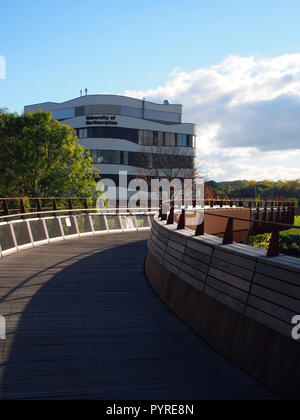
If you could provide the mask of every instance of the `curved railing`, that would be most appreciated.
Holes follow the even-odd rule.
[[[0,198],[0,216],[22,213],[31,213],[40,211],[55,210],[53,211],[59,210],[78,209],[82,208],[87,209],[96,207],[97,197],[45,197],[41,198],[23,197],[11,197],[9,198]],[[295,212],[295,202],[279,201],[262,201],[240,200],[218,200],[210,199],[203,202],[205,209],[213,209],[240,208],[249,209],[253,215],[264,218],[266,212],[276,213],[278,214],[287,212],[290,209]],[[113,206],[118,208],[124,206],[124,200],[120,203],[117,199]],[[149,199],[148,207],[151,208],[151,202]]]
[[[293,320],[300,316],[300,260],[289,256],[279,256],[268,258],[263,250],[237,243],[232,241],[232,223],[228,222],[230,227],[224,238],[205,234],[195,235],[195,231],[184,227],[184,211],[178,224],[154,218],[149,240],[149,251],[145,267],[147,276],[153,288],[171,309],[212,346],[250,374],[286,398],[299,398],[298,392],[300,385],[300,366],[297,362],[300,348],[300,341],[296,338],[298,330]]]
[[[125,232],[146,230],[150,229],[153,217],[156,212],[141,208],[139,209],[107,209],[103,210],[91,209],[76,209],[49,211],[42,211],[30,213],[24,213],[0,217],[0,257],[20,250],[45,244],[50,242],[82,237],[83,236],[105,234],[115,232]]]
[[[207,216],[214,219],[221,219],[225,222],[222,232],[213,233],[217,236],[222,236],[223,240],[223,245],[227,244],[231,244],[235,241],[234,234],[235,230],[237,231],[241,228],[248,231],[249,235],[255,235],[267,233],[272,234],[267,253],[267,257],[274,257],[280,255],[280,231],[295,229],[300,231],[300,226],[294,225],[295,215],[294,210],[294,206],[288,206],[281,210],[281,208],[274,209],[274,207],[269,208],[265,207],[263,213],[261,213],[259,207],[254,215],[250,212],[248,217],[243,217],[236,215],[203,210],[203,217],[198,217],[199,221],[196,216],[201,210],[193,209],[175,209],[174,203],[171,201],[168,213],[162,214],[162,208],[160,206],[159,217],[162,221],[166,221],[168,226],[177,223],[177,229],[181,230],[189,227],[195,230],[195,236],[201,236],[207,233],[212,233],[206,231],[206,224],[205,219]],[[192,224],[188,225],[188,213],[194,221]],[[218,207],[214,209],[218,211]]]

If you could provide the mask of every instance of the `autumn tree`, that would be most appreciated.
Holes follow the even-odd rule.
[[[49,113],[43,112],[20,115],[12,114],[2,111],[0,115],[0,192],[2,196],[23,196],[34,197],[72,195],[82,196],[94,194],[96,190],[96,179],[98,171],[93,165],[92,160],[83,147],[79,144],[72,128],[53,119]]]

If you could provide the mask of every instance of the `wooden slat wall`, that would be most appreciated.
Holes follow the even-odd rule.
[[[237,243],[223,246],[220,238],[207,235],[195,238],[192,230],[176,231],[175,225],[168,225],[155,219],[149,241],[149,248],[151,253],[163,266],[183,280],[217,301],[291,338],[292,322],[293,315],[300,315],[300,261],[294,258],[283,256],[272,258],[265,257],[265,251]]]

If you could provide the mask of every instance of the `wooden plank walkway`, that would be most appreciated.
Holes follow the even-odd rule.
[[[0,341],[0,399],[144,399],[274,399],[274,395],[220,356],[169,311],[149,286],[144,274],[144,262],[147,251],[146,233],[127,233],[85,238],[50,244],[0,259],[0,314],[6,316],[8,331],[7,341]]]

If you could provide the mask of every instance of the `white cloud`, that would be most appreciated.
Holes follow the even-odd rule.
[[[300,178],[300,54],[290,54],[271,58],[230,56],[218,64],[210,67],[187,71],[175,68],[164,85],[156,88],[144,91],[126,91],[126,95],[147,99],[160,102],[167,98],[174,103],[183,103],[185,107],[185,121],[194,122],[198,125],[198,139],[199,159],[204,163],[209,176],[221,179],[243,178],[262,179],[266,177],[271,179],[286,178]]]
[[[5,79],[6,77],[6,61],[4,57],[0,55],[0,79]]]

